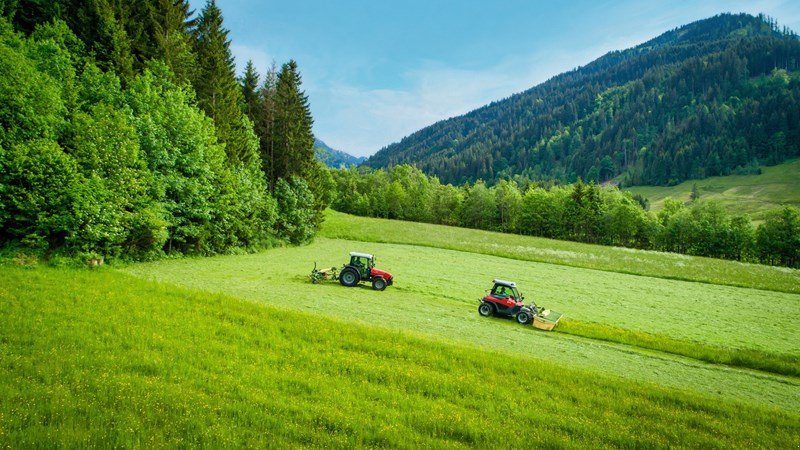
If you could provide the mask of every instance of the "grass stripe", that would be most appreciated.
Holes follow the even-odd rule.
[[[599,340],[624,344],[638,347],[687,357],[711,363],[746,368],[788,376],[800,377],[800,356],[747,349],[735,349],[677,339],[645,332],[628,330],[623,328],[597,323],[563,318],[556,329],[557,332]]]

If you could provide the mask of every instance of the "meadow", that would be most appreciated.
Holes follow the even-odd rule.
[[[220,295],[142,280],[114,271],[3,267],[0,271],[0,344],[3,356],[0,365],[0,447],[185,447],[189,446],[328,447],[384,446],[454,448],[473,446],[596,448],[627,447],[787,447],[797,445],[800,425],[796,411],[725,400],[584,371],[532,357],[505,354],[423,338],[414,332],[390,331],[329,318],[313,312],[291,311]],[[499,419],[514,426],[493,426]],[[498,329],[519,330],[496,323]]]
[[[353,217],[331,212],[319,238],[307,246],[277,248],[256,254],[174,259],[89,270],[0,266],[0,380],[0,446],[264,446],[269,446],[518,447],[790,447],[800,445],[800,322],[800,296],[789,286],[799,271],[762,267],[770,276],[757,280],[762,289],[737,285],[735,269],[758,266],[651,252],[641,252],[439,226]],[[477,303],[494,278],[514,279],[527,300],[566,314],[555,332],[542,332],[507,319],[479,317]],[[380,293],[368,287],[345,288],[334,282],[312,285],[307,277],[313,266],[341,266],[350,250],[375,253],[378,267],[394,273],[396,283]],[[494,427],[486,419],[507,417],[516,427]],[[614,255],[640,257],[643,263],[624,265]],[[676,257],[700,273],[692,274],[673,264]],[[668,268],[663,277],[647,276],[660,265]],[[571,251],[570,262],[546,259]],[[514,258],[501,253],[524,247]],[[461,250],[436,247],[441,241]],[[705,276],[703,282],[690,281],[692,276]],[[408,243],[374,242],[407,239]]]
[[[773,166],[763,166],[761,174],[719,176],[687,181],[671,187],[657,186],[635,186],[624,189],[649,199],[651,210],[657,211],[663,208],[664,200],[668,197],[683,201],[689,201],[695,183],[702,199],[710,199],[720,202],[731,214],[748,214],[756,222],[762,222],[769,211],[779,208],[783,205],[792,205],[800,208],[800,159],[795,159]]]
[[[722,285],[746,287],[783,292],[800,293],[800,271],[787,268],[671,253],[605,246],[464,228],[412,222],[403,222],[384,219],[359,217],[328,210],[320,236],[334,239],[347,239],[378,243],[397,243],[497,256],[524,261],[532,261],[613,272]]]

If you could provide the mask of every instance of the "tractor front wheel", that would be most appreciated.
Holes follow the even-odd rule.
[[[531,315],[528,312],[522,311],[517,314],[516,318],[518,322],[519,323],[523,325],[530,323],[531,319]]]
[[[386,282],[383,278],[379,277],[375,277],[372,282],[372,286],[374,290],[383,291],[386,287],[387,286]]]
[[[357,285],[360,280],[360,276],[354,269],[350,268],[346,268],[342,270],[339,276],[340,282],[343,286],[352,287]]]
[[[479,314],[484,317],[488,317],[494,314],[494,307],[489,303],[485,302],[482,302],[479,307],[478,310]]]

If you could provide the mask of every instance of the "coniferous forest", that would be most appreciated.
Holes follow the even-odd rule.
[[[332,177],[314,158],[311,114],[298,67],[294,60],[266,71],[262,80],[251,63],[243,79],[238,80],[221,9],[211,0],[196,14],[185,0],[119,2],[58,0],[52,1],[0,1],[0,230],[0,243],[9,248],[22,247],[46,256],[150,258],[175,252],[205,254],[262,248],[283,241],[298,243],[311,239],[331,198]]]
[[[526,91],[460,116],[431,125],[378,152],[365,163],[374,168],[410,163],[446,182],[461,183],[482,179],[491,182],[515,176],[536,180],[573,182],[578,179],[601,182],[613,179],[624,185],[672,185],[688,179],[728,174],[765,164],[776,164],[800,153],[800,41],[793,31],[781,29],[772,18],[743,14],[723,14],[675,29],[632,49],[611,52],[585,66],[557,76]]]

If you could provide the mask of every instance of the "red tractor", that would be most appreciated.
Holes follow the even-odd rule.
[[[493,287],[490,292],[481,299],[478,311],[481,316],[487,317],[495,315],[502,315],[510,317],[516,317],[517,322],[521,324],[529,324],[539,313],[536,304],[524,305],[523,301],[524,297],[517,291],[516,283],[497,279],[495,279]]]
[[[393,276],[388,272],[378,269],[374,267],[375,259],[373,255],[364,253],[350,252],[350,262],[343,267],[339,275],[339,281],[344,286],[351,287],[355,286],[362,281],[371,282],[373,289],[381,291],[393,284]]]

